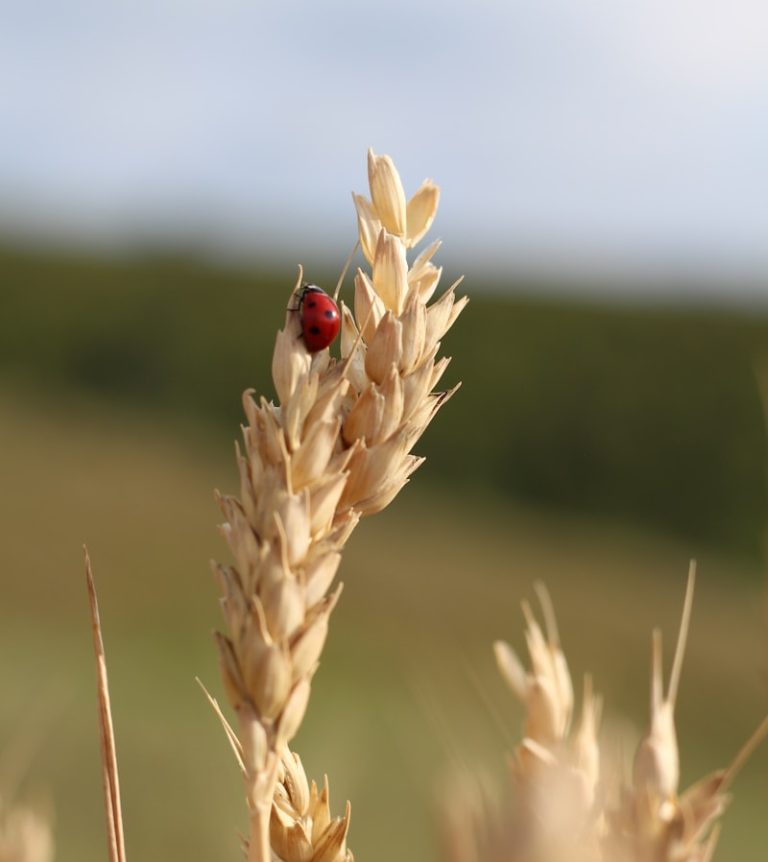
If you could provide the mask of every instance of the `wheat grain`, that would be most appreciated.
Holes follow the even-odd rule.
[[[272,368],[277,404],[245,394],[244,450],[236,452],[240,476],[240,497],[218,497],[226,522],[222,528],[234,558],[234,566],[213,565],[221,587],[227,634],[216,635],[226,695],[237,716],[237,737],[250,817],[249,862],[267,862],[275,857],[288,862],[330,862],[352,858],[345,846],[350,814],[330,819],[327,783],[321,792],[308,784],[300,763],[287,747],[300,725],[340,587],[331,590],[344,545],[360,518],[387,506],[423,461],[410,452],[438,410],[455,390],[434,392],[449,360],[436,358],[440,341],[467,302],[455,299],[455,284],[437,301],[428,306],[442,273],[431,261],[439,245],[433,243],[409,268],[406,253],[432,224],[440,196],[436,185],[427,180],[408,204],[392,159],[369,152],[368,160],[371,201],[355,195],[361,244],[372,274],[357,270],[353,311],[342,305],[341,361],[333,360],[327,350],[309,354],[302,340],[298,315],[290,310],[276,340]],[[294,302],[302,285],[301,271],[292,295]]]

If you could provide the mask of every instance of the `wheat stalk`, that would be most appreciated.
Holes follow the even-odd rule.
[[[333,360],[327,350],[309,354],[301,337],[299,315],[290,310],[276,340],[272,365],[277,404],[245,394],[244,449],[236,451],[240,477],[240,497],[218,496],[226,521],[222,528],[234,558],[234,566],[213,565],[220,584],[227,634],[216,634],[225,692],[237,716],[237,730],[229,733],[243,771],[250,822],[248,862],[268,862],[276,857],[287,862],[329,862],[352,858],[346,847],[349,807],[341,818],[330,817],[327,782],[321,791],[307,781],[299,760],[287,747],[301,723],[333,610],[342,587],[331,589],[343,547],[361,517],[381,510],[393,499],[422,461],[410,452],[435,414],[455,390],[434,392],[449,360],[436,358],[440,341],[467,302],[455,299],[455,285],[428,306],[442,273],[431,261],[440,244],[434,243],[409,266],[405,252],[423,236],[435,217],[440,191],[427,180],[408,203],[392,159],[369,152],[368,165],[371,200],[355,196],[361,244],[372,273],[357,270],[353,311],[342,305],[341,361]],[[293,294],[294,303],[302,284],[301,270]]]
[[[527,670],[510,645],[500,641],[494,645],[497,663],[503,678],[525,706],[524,737],[511,759],[512,801],[504,805],[470,782],[457,789],[446,812],[448,837],[463,829],[463,844],[454,843],[447,857],[454,862],[505,860],[509,862],[696,862],[711,862],[720,832],[719,820],[728,802],[727,790],[739,769],[768,732],[768,717],[762,722],[727,769],[716,771],[679,794],[679,755],[674,714],[693,601],[696,567],[691,563],[682,616],[669,684],[664,689],[660,631],[654,631],[652,642],[651,704],[649,728],[636,750],[632,780],[624,783],[618,765],[602,763],[598,737],[602,701],[593,694],[590,677],[585,678],[580,725],[574,730],[571,725],[574,701],[570,674],[560,645],[551,601],[542,586],[537,587],[545,621],[543,631],[527,603],[523,604],[530,664]],[[614,783],[623,785],[617,799],[610,798],[609,790]]]

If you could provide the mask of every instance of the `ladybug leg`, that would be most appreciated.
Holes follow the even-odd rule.
[[[292,307],[290,306],[285,310],[289,311],[296,312],[300,310],[303,297],[306,288],[310,286],[309,282],[303,281],[300,287],[294,290],[294,297],[299,296],[297,305]]]

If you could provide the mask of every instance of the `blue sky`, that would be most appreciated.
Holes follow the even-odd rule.
[[[437,230],[449,261],[501,272],[534,269],[576,271],[693,272],[701,282],[725,276],[735,284],[768,276],[768,6],[761,0],[545,0],[498,2],[326,2],[215,0],[68,0],[0,0],[0,225],[6,229],[114,243],[190,238],[226,253],[256,257],[278,248],[291,261],[315,253],[342,260],[355,236],[350,190],[364,191],[366,147],[393,155],[410,190],[429,175],[443,187]]]

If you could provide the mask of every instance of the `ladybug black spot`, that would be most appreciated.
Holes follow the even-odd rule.
[[[312,308],[316,307],[317,303],[315,300],[311,300],[306,303],[307,307]]]
[[[314,335],[318,335],[320,334],[320,330],[318,326],[313,326],[309,328],[309,332]]]
[[[324,316],[328,319],[333,319],[335,315],[333,311],[329,309],[325,311]]]

